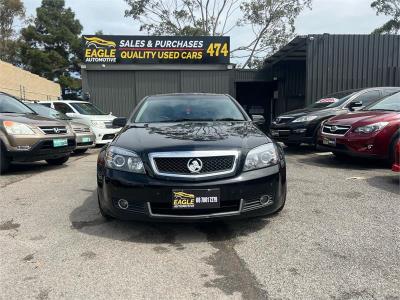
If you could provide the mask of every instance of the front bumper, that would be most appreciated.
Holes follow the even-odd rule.
[[[103,210],[108,214],[119,219],[130,220],[169,221],[193,221],[219,219],[231,219],[247,217],[268,215],[278,211],[284,203],[286,198],[286,178],[285,169],[278,166],[243,173],[235,177],[203,182],[189,182],[162,180],[145,176],[107,169],[103,170],[105,175],[98,174],[98,197]],[[220,189],[221,201],[220,208],[196,210],[192,209],[180,210],[172,209],[172,189],[214,189]],[[117,203],[120,198],[128,201],[129,207],[125,210],[119,208]],[[259,198],[266,195],[269,200],[262,203]]]
[[[270,135],[274,140],[285,143],[299,143],[314,144],[316,139],[316,135],[319,128],[319,123],[291,123],[287,124],[272,124],[270,128]]]
[[[11,158],[12,161],[25,162],[30,162],[49,159],[55,159],[67,156],[76,148],[76,142],[75,138],[68,138],[68,145],[61,147],[53,147],[53,139],[46,139],[42,140],[31,146],[30,150],[26,151],[22,151],[10,150],[6,152],[6,155]]]
[[[120,128],[102,128],[92,127],[92,131],[94,132],[96,138],[95,141],[96,144],[106,144],[110,143],[119,132],[122,129]]]
[[[96,136],[92,133],[76,133],[76,149],[86,149],[95,147],[96,140]]]
[[[396,172],[400,172],[400,143],[396,145],[394,156],[394,163],[392,167],[392,171]]]
[[[376,140],[376,136],[345,136],[325,134],[321,134],[318,140],[317,149],[324,151],[330,152],[341,153],[351,156],[355,157],[387,159],[387,154],[381,151],[377,146],[379,146]],[[332,144],[328,145],[323,141],[332,141]]]

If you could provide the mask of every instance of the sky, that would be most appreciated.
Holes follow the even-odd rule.
[[[371,0],[313,0],[312,10],[304,10],[296,21],[296,33],[300,35],[310,34],[331,33],[369,33],[384,23],[388,19],[384,16],[377,16],[375,12],[370,6]],[[131,18],[124,18],[124,12],[128,6],[124,0],[66,0],[66,6],[71,7],[83,26],[83,34],[92,34],[101,29],[105,34],[126,35],[146,34],[140,32],[137,23]],[[231,50],[241,44],[245,43],[249,33],[241,29],[233,34],[231,34]],[[23,0],[27,11],[27,16],[34,16],[36,7],[40,6],[41,0]]]

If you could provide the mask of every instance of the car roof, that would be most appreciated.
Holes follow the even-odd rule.
[[[230,96],[226,94],[208,93],[167,93],[163,94],[160,94],[150,95],[145,98],[162,97],[188,97],[194,96],[213,97],[228,97]]]

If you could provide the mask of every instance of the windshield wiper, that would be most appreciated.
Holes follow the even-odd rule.
[[[245,120],[230,118],[223,118],[219,119],[215,119],[212,121],[243,121]]]
[[[166,120],[157,121],[160,123],[167,123],[184,122],[190,122],[213,121],[212,119],[195,119],[185,118],[181,118],[183,119]]]

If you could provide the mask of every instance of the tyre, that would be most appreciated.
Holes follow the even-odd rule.
[[[85,153],[88,149],[86,148],[84,149],[75,149],[73,152],[76,154],[81,154]]]
[[[288,143],[286,142],[284,143],[287,147],[292,148],[298,148],[300,145],[300,143]]]
[[[3,147],[2,148],[0,144],[0,174],[2,174],[6,172],[8,170],[10,161],[6,156],[6,152]]]
[[[107,214],[102,207],[101,204],[99,197],[98,195],[98,205],[101,216],[106,220],[112,220],[113,218],[113,217]]]
[[[390,146],[389,161],[390,165],[393,165],[396,161],[396,147],[397,145],[400,141],[400,137],[396,138],[395,138]]]
[[[339,152],[333,152],[333,154],[336,158],[340,160],[344,160],[348,158],[349,156],[346,154]]]
[[[50,165],[61,165],[68,161],[69,157],[69,155],[67,156],[55,159],[49,159],[45,161]]]

